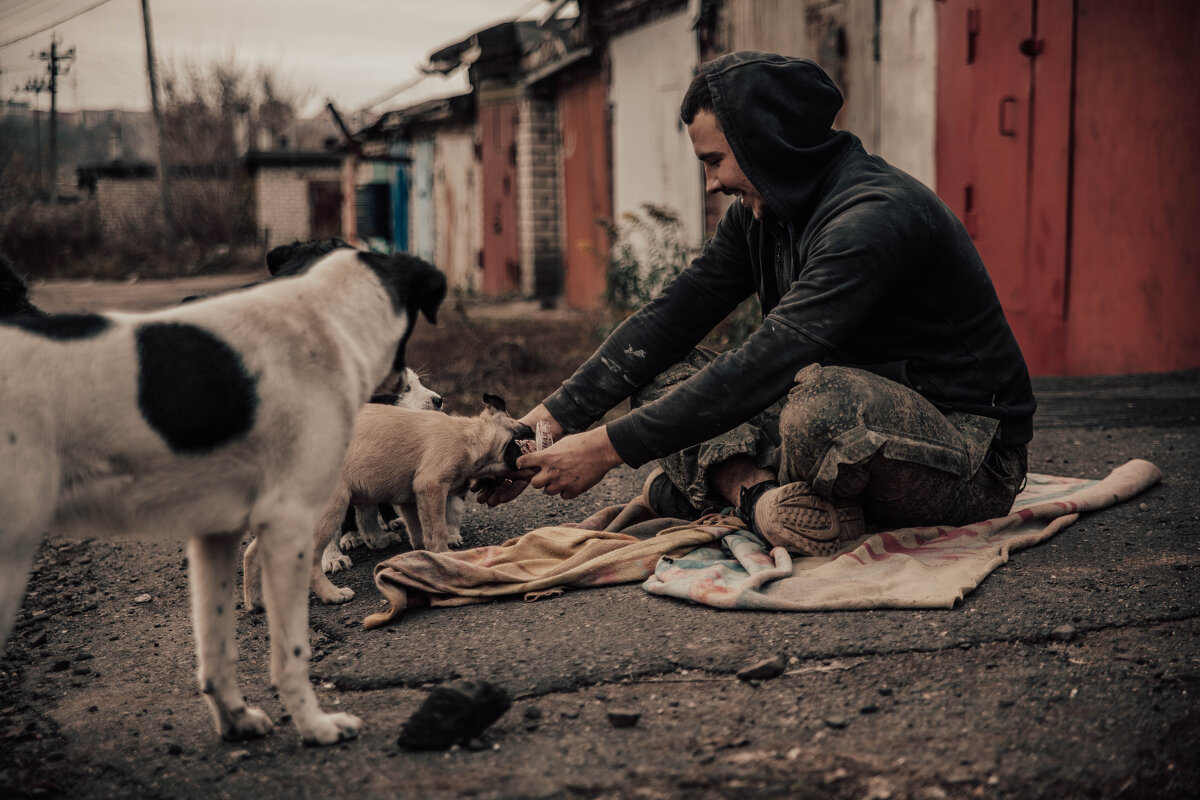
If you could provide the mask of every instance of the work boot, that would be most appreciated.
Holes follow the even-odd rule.
[[[691,521],[698,519],[701,515],[701,511],[693,506],[686,494],[673,483],[661,467],[656,467],[648,476],[644,484],[642,500],[659,517],[680,519]]]
[[[838,551],[844,543],[865,535],[865,522],[862,505],[850,502],[836,503],[817,494],[804,482],[796,482],[781,486],[775,481],[766,481],[741,490],[738,516],[772,546],[782,546],[790,552],[802,556],[828,556]]]

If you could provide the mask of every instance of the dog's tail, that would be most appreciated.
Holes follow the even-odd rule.
[[[35,306],[29,299],[29,289],[24,279],[17,271],[14,264],[7,256],[0,254],[0,319],[9,319],[39,317],[47,316],[45,312]]]

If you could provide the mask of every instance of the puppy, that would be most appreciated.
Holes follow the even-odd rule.
[[[391,546],[401,539],[405,527],[399,519],[400,511],[387,503],[376,506],[361,505],[352,507],[343,523],[341,536],[332,538],[322,555],[322,569],[329,573],[351,568],[353,561],[342,551],[363,545],[373,550]],[[402,394],[375,394],[369,402],[416,410],[440,410],[443,405],[442,397],[422,384],[417,373],[409,368],[407,376],[407,391]],[[452,498],[451,504],[457,507],[453,511],[448,507],[448,517],[456,511],[457,518],[461,519],[465,497],[459,495],[457,501]]]
[[[348,506],[384,503],[401,506],[413,548],[439,552],[446,551],[452,538],[460,540],[461,515],[448,514],[448,499],[462,492],[473,478],[491,478],[513,468],[522,451],[516,441],[532,439],[533,430],[509,416],[502,398],[484,394],[485,411],[477,417],[460,417],[429,411],[416,411],[381,405],[366,405],[360,411],[338,482],[316,529],[310,584],[324,603],[345,603],[355,595],[352,589],[335,587],[326,576],[319,555],[338,532]],[[244,560],[245,603],[249,609],[261,605],[261,580],[256,541],[247,549]]]
[[[237,550],[246,531],[255,532],[266,572],[265,599],[270,617],[272,682],[305,743],[328,744],[357,736],[362,721],[346,713],[323,714],[309,681],[309,650],[306,594],[313,532],[337,480],[358,411],[379,384],[400,386],[404,375],[404,345],[420,311],[432,321],[445,294],[445,276],[412,256],[382,256],[339,247],[320,257],[300,244],[285,253],[293,273],[255,287],[151,313],[63,314],[11,320],[0,325],[0,646],[6,640],[26,586],[29,567],[41,536],[50,528],[72,536],[127,535],[187,538],[199,684],[222,736],[234,740],[267,734],[273,724],[264,712],[246,704],[236,679],[234,592]]]

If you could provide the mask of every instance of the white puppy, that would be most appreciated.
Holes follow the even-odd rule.
[[[317,243],[293,246],[277,258],[281,277],[251,288],[156,312],[53,315],[0,323],[0,643],[6,640],[27,583],[29,566],[43,533],[187,538],[200,685],[224,738],[239,739],[266,734],[273,725],[265,713],[246,704],[236,680],[235,599],[236,558],[244,533],[253,531],[261,550],[271,634],[271,678],[305,743],[328,744],[356,736],[362,722],[346,713],[323,714],[309,680],[308,587],[314,529],[337,481],[359,409],[379,386],[394,392],[403,381],[404,347],[419,310],[432,320],[445,293],[445,276],[411,255],[385,256]]]

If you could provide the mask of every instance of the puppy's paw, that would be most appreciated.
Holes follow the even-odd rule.
[[[460,531],[452,531],[448,537],[448,545],[452,548],[458,548],[462,547],[464,541]]]
[[[334,744],[356,738],[362,727],[362,721],[355,716],[345,713],[321,714],[310,724],[300,731],[303,744],[311,746],[320,746]]]
[[[267,735],[273,729],[273,723],[267,714],[255,707],[247,706],[241,709],[230,712],[222,727],[221,734],[226,741],[242,741]]]
[[[364,536],[364,543],[367,548],[374,550],[382,549],[390,547],[403,541],[403,527],[402,525],[399,533],[391,530],[381,531],[374,535],[368,534]]]
[[[352,561],[350,557],[339,551],[332,551],[328,548],[322,556],[322,569],[327,573],[334,573],[344,570],[348,570],[352,565]]]
[[[343,534],[339,541],[339,546],[341,550],[346,550],[353,549],[360,546],[364,543],[358,531],[351,531]]]
[[[405,533],[406,529],[405,523],[398,517],[386,523],[385,529],[396,534],[400,535]]]
[[[355,596],[355,592],[350,587],[335,587],[332,592],[328,592],[321,595],[322,601],[326,604],[342,604],[348,602]]]
[[[265,609],[265,605],[261,592],[254,592],[246,591],[243,595],[243,604],[246,611],[257,613],[262,613]]]
[[[335,546],[333,541],[325,546],[325,550],[320,556],[320,568],[326,572],[339,572],[342,570],[349,570],[354,563],[350,561],[350,557]]]

